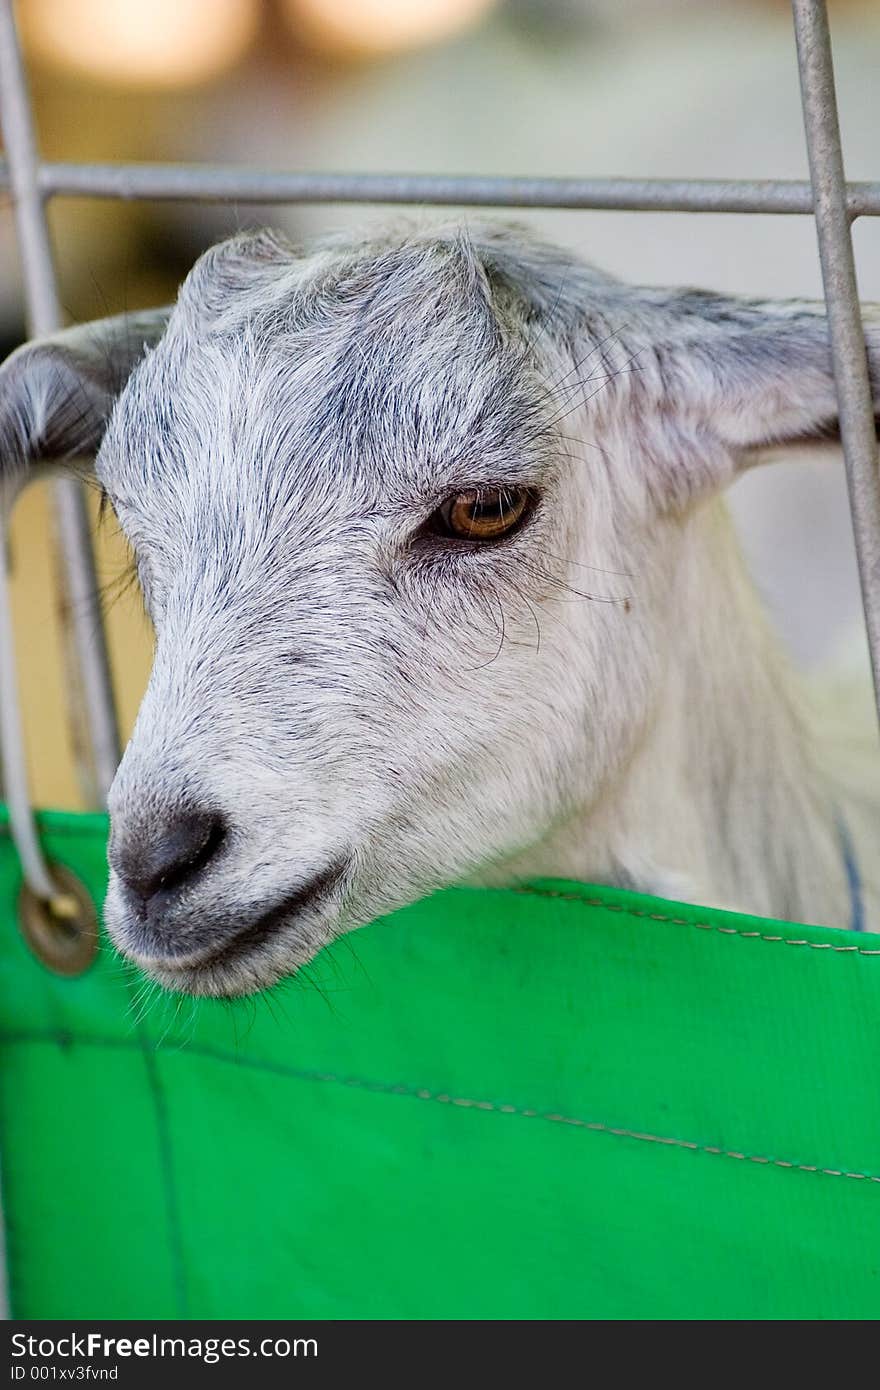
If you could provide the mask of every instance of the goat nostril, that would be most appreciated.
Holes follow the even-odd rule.
[[[127,890],[145,902],[161,891],[168,892],[196,878],[216,855],[226,838],[226,824],[222,817],[213,812],[187,811],[172,815],[150,835],[133,835],[114,845],[111,856],[113,865]]]

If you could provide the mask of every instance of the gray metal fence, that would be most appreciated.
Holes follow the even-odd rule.
[[[49,164],[39,159],[25,72],[16,31],[13,0],[0,0],[0,119],[7,162],[0,161],[0,191],[9,191],[14,205],[30,332],[39,336],[60,327],[60,311],[46,213],[48,199],[65,196],[153,200],[243,201],[249,203],[377,203],[688,212],[805,214],[815,216],[827,309],[853,526],[875,688],[880,712],[880,469],[850,230],[857,216],[880,216],[880,183],[845,183],[826,0],[791,0],[811,181],[760,181],[462,177],[298,173],[202,166]],[[68,665],[68,684],[82,784],[89,803],[103,804],[119,758],[119,741],[86,512],[80,484],[65,479],[53,484]],[[6,575],[0,564],[0,744],[11,827],[27,883],[36,896],[49,904],[57,895],[36,834],[27,783]]]

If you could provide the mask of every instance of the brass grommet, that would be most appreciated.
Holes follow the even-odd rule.
[[[27,884],[23,885],[19,897],[19,912],[22,935],[33,954],[52,971],[63,976],[76,976],[86,972],[98,953],[98,924],[92,899],[77,877],[63,865],[53,863],[48,867],[58,892],[49,900],[39,897]]]

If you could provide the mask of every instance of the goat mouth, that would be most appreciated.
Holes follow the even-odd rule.
[[[241,989],[235,981],[235,966],[254,963],[261,950],[284,930],[294,924],[295,919],[324,906],[338,888],[348,866],[348,860],[335,863],[277,902],[270,908],[237,931],[203,952],[183,957],[171,955],[140,956],[138,963],[169,987],[194,992],[227,993],[248,992],[248,986]],[[273,977],[285,973],[272,967]],[[307,946],[304,936],[299,946]],[[249,989],[261,987],[254,982]]]

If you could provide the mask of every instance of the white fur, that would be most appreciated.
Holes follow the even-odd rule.
[[[152,678],[111,795],[114,846],[148,843],[178,806],[214,806],[230,824],[222,854],[162,908],[161,932],[139,917],[114,873],[106,920],[118,944],[167,986],[198,992],[246,993],[296,969],[328,940],[449,882],[506,883],[539,874],[603,882],[784,918],[848,925],[851,906],[837,820],[844,817],[858,853],[870,926],[880,927],[880,884],[874,864],[880,781],[870,732],[854,759],[835,752],[766,625],[717,493],[766,443],[821,434],[834,424],[835,400],[823,318],[813,305],[749,304],[691,292],[632,289],[510,229],[397,227],[365,242],[329,241],[301,254],[266,233],[215,248],[192,272],[164,334],[127,379],[104,437],[97,468],[136,554],[158,641]],[[475,483],[532,485],[541,495],[534,517],[508,543],[454,553],[418,539],[417,528],[445,496]],[[329,865],[342,866],[329,891],[246,950],[218,955],[239,933]]]

